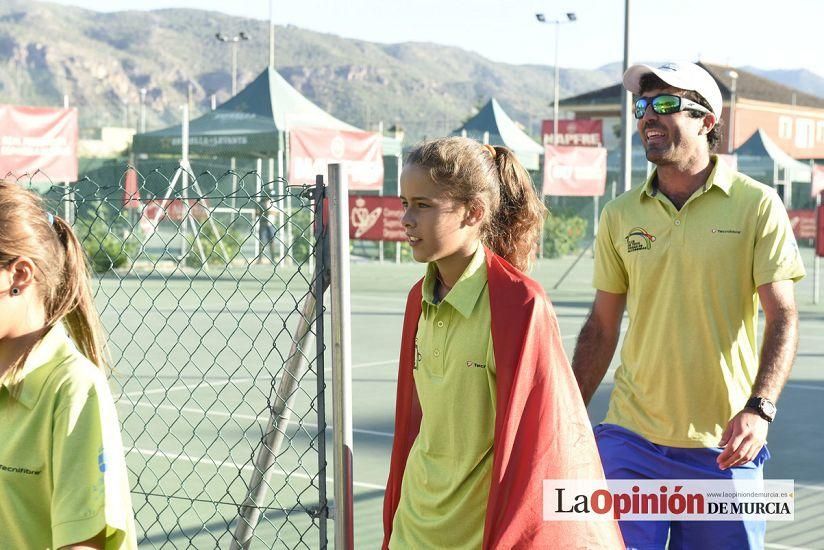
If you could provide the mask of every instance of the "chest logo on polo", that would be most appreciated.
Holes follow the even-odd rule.
[[[15,474],[20,474],[30,476],[36,476],[41,474],[42,470],[31,470],[27,468],[23,467],[13,466],[9,466],[4,464],[0,464],[0,472],[7,472]]]
[[[718,234],[732,234],[739,235],[741,234],[741,230],[733,229],[713,228],[711,233]]]
[[[487,365],[471,361],[466,361],[466,366],[472,368],[479,368],[483,369],[487,368]]]
[[[647,232],[643,227],[636,227],[631,229],[625,238],[627,243],[627,253],[632,252],[651,249],[652,244],[656,239],[656,237]]]

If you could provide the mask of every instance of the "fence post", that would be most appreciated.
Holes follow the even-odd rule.
[[[353,444],[351,394],[351,337],[349,247],[349,216],[347,179],[341,164],[330,164],[328,169],[329,181],[329,230],[331,253],[332,371],[333,414],[335,546],[336,550],[350,550],[354,549],[353,516]]]

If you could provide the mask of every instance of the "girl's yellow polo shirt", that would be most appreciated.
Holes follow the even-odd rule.
[[[481,548],[487,503],[491,481],[496,403],[496,370],[491,335],[491,316],[484,249],[480,245],[468,267],[440,304],[434,301],[435,265],[430,263],[423,285],[422,313],[419,320],[416,339],[416,357],[413,376],[423,415],[419,433],[410,452],[403,477],[400,501],[394,519],[390,548],[397,550],[409,548]]]
[[[105,528],[107,536],[106,549],[137,549],[130,493],[118,419],[104,372],[80,354],[61,325],[57,324],[30,353],[22,371],[22,385],[15,399],[5,385],[0,385],[0,490],[3,494],[0,509],[0,549],[55,549],[92,538]]]

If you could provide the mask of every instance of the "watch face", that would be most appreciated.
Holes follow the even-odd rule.
[[[761,407],[764,413],[772,418],[775,414],[777,408],[770,402],[766,400],[762,400]]]

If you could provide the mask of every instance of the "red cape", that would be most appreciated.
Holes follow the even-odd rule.
[[[492,252],[486,250],[492,334],[497,374],[497,394],[492,477],[487,506],[483,542],[483,549],[518,548],[556,548],[607,549],[624,547],[617,523],[606,521],[543,521],[543,479],[604,479],[603,472],[590,423],[579,390],[562,345],[555,313],[541,286]],[[383,548],[387,550],[400,497],[402,480],[408,456],[419,431],[422,414],[413,379],[414,343],[421,310],[422,284],[420,280],[409,293],[404,320],[399,368],[394,439],[383,511],[384,531]]]

